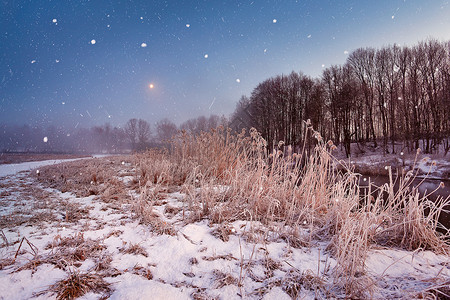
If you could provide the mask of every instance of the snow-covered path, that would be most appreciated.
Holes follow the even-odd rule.
[[[15,174],[22,171],[26,171],[45,166],[62,163],[63,162],[67,162],[74,161],[82,159],[89,159],[90,157],[85,158],[67,159],[54,160],[34,161],[15,164],[1,164],[0,167],[0,177],[2,177]]]

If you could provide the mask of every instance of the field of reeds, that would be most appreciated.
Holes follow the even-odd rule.
[[[376,287],[376,280],[368,275],[365,268],[365,261],[369,250],[384,247],[391,247],[410,251],[429,250],[441,254],[449,255],[449,230],[438,222],[439,215],[450,210],[450,196],[432,201],[421,195],[411,183],[415,176],[414,169],[401,178],[394,178],[392,169],[388,168],[390,182],[382,186],[362,191],[358,184],[358,174],[333,156],[334,144],[330,141],[325,141],[310,126],[306,133],[316,141],[316,148],[310,153],[294,153],[280,142],[278,149],[269,152],[260,134],[255,129],[235,135],[228,130],[221,128],[195,136],[183,132],[172,141],[171,148],[164,151],[151,150],[136,156],[137,176],[141,190],[140,205],[145,207],[153,204],[146,191],[150,187],[179,186],[186,195],[184,216],[186,223],[206,219],[213,223],[225,225],[238,220],[258,221],[277,233],[290,243],[304,248],[321,242],[326,243],[326,249],[337,262],[332,272],[331,283],[321,281],[320,285],[340,290],[347,298],[369,298]],[[448,295],[450,290],[447,286],[442,293]],[[395,181],[400,181],[399,186],[394,189]]]

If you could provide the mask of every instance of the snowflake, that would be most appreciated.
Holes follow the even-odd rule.
[[[277,23],[277,19],[273,19],[272,23],[273,21],[273,23]]]
[[[240,79],[238,77],[236,80],[237,83],[240,83]]]
[[[190,24],[186,24],[186,27],[189,28],[190,26]]]
[[[96,40],[94,39],[93,39],[89,42],[93,45],[96,44]]]
[[[143,48],[147,47],[147,45],[144,41],[142,44],[141,42],[141,47],[143,47]]]
[[[43,140],[44,143],[47,143],[48,141],[48,137],[44,137]]]
[[[57,19],[55,18],[51,21],[56,24],[57,23]]]
[[[205,59],[208,58],[208,54],[205,54],[204,57]]]

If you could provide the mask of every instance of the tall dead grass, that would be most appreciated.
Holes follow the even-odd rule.
[[[399,189],[395,189],[391,174],[391,182],[378,189],[376,195],[370,190],[364,194],[358,184],[358,175],[332,155],[333,143],[324,141],[319,134],[308,125],[305,134],[316,140],[316,146],[310,154],[303,150],[299,153],[294,153],[280,141],[279,148],[269,152],[265,141],[255,129],[233,135],[230,130],[220,128],[194,136],[183,132],[172,140],[171,149],[161,152],[151,151],[137,155],[138,177],[142,197],[147,198],[149,187],[157,185],[180,185],[186,195],[185,217],[187,222],[207,218],[212,222],[219,223],[241,220],[255,220],[267,224],[278,224],[282,235],[298,232],[297,228],[304,227],[309,229],[309,236],[301,236],[305,246],[313,239],[329,240],[328,248],[337,261],[334,271],[334,286],[347,297],[363,298],[370,297],[375,285],[366,274],[365,259],[372,244],[393,245],[409,250],[426,249],[448,254],[449,246],[444,242],[450,233],[439,234],[436,229],[443,226],[438,223],[439,215],[449,203],[450,197],[433,202],[419,195],[418,189],[411,187],[412,177],[402,178]]]

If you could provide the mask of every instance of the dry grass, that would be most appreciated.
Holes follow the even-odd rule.
[[[215,270],[213,271],[214,283],[214,288],[219,289],[225,286],[232,285],[237,285],[238,283],[238,279],[232,276],[233,275],[229,273],[225,273],[219,270]]]
[[[116,178],[118,171],[127,167],[132,159],[130,156],[114,156],[109,158],[97,159],[83,160],[42,167],[37,171],[33,173],[39,182],[45,185],[59,190],[62,192],[70,192],[74,193],[79,197],[84,197],[92,195],[98,195],[106,202],[116,201],[118,200],[127,201],[129,197],[125,192],[126,188],[125,184]]]
[[[134,244],[130,243],[127,247],[122,248],[120,251],[123,253],[128,254],[141,255],[145,257],[148,257],[148,254],[144,248],[138,244]]]
[[[17,272],[28,269],[36,272],[37,267],[43,264],[50,264],[62,270],[69,270],[71,266],[80,266],[82,262],[89,258],[99,261],[103,260],[103,257],[106,247],[98,240],[85,239],[82,233],[78,233],[74,235],[65,237],[56,236],[51,244],[47,245],[46,249],[51,251],[44,255],[38,255],[37,249],[33,249],[33,245],[28,244],[33,251],[34,257],[22,266],[16,268],[13,272]],[[22,242],[16,253],[16,257],[18,252],[21,248]]]
[[[401,179],[400,188],[394,189],[395,182],[389,169],[391,182],[373,194],[371,190],[364,196],[358,185],[358,175],[332,155],[333,142],[325,143],[317,132],[308,126],[305,133],[315,138],[317,145],[311,153],[294,153],[280,143],[278,151],[267,152],[265,142],[257,131],[253,129],[247,135],[244,131],[234,136],[230,131],[220,128],[194,137],[183,132],[172,142],[170,151],[159,152],[151,151],[137,156],[137,178],[141,191],[139,210],[141,218],[153,218],[153,206],[154,191],[162,186],[182,185],[182,190],[186,195],[183,216],[187,223],[207,218],[213,223],[220,224],[212,233],[226,242],[231,233],[226,224],[236,220],[258,221],[265,225],[278,224],[280,237],[294,247],[309,247],[314,240],[328,241],[330,252],[338,262],[333,271],[333,293],[347,297],[370,298],[376,284],[366,275],[365,259],[372,245],[393,245],[409,250],[426,249],[449,254],[449,247],[444,241],[450,237],[448,231],[444,234],[437,233],[437,229],[443,229],[438,220],[450,198],[433,202],[424,197],[420,197],[417,189],[411,189],[412,175]],[[317,289],[320,284],[317,280],[300,273],[304,282]],[[308,228],[309,236],[299,234],[298,228]],[[296,286],[288,287],[292,295],[296,295]]]
[[[111,291],[110,284],[104,281],[102,277],[96,274],[84,273],[80,273],[76,271],[70,271],[69,275],[66,279],[59,281],[50,287],[46,290],[42,292],[37,294],[37,296],[44,294],[49,292],[55,294],[58,300],[67,299],[74,299],[80,297],[89,292],[92,292],[102,294],[102,297],[105,298],[109,296]]]

